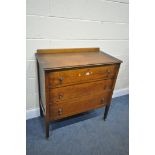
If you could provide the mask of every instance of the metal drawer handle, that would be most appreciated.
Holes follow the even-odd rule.
[[[63,98],[63,94],[61,94],[63,93],[59,94],[59,99],[61,100]]]
[[[62,83],[64,80],[64,78],[62,77],[59,78],[60,83]]]
[[[107,70],[107,73],[110,74],[112,72],[109,70]]]
[[[63,113],[63,109],[61,108],[59,108],[58,111],[58,115],[61,115]]]

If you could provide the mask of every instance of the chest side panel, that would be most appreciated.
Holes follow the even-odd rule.
[[[46,110],[46,101],[45,88],[45,74],[44,70],[40,67],[39,68],[40,82],[39,80],[40,84],[40,92],[41,102],[43,106],[45,112]]]

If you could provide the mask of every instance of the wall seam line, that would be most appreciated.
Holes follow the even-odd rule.
[[[104,0],[107,2],[119,3],[124,4],[130,4],[127,2],[123,2],[115,0]]]
[[[92,41],[96,40],[101,41],[107,41],[105,40],[110,41],[112,40],[113,41],[117,40],[115,41],[126,40],[130,40],[128,39],[66,39],[68,38],[64,39],[59,39],[58,37],[58,39],[44,38],[25,38],[28,40],[49,40],[50,41],[54,40],[61,41],[59,40],[68,41],[68,40],[75,41]]]
[[[36,16],[42,18],[55,18],[59,19],[74,20],[78,20],[84,22],[84,21],[87,22],[93,22],[104,23],[108,23],[123,24],[129,24],[129,22],[125,22],[113,21],[107,21],[97,20],[83,19],[77,18],[73,18],[69,17],[71,18],[67,17],[55,16],[48,16],[40,15],[28,14],[25,16]]]

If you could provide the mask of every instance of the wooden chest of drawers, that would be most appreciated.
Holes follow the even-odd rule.
[[[37,50],[36,56],[37,62],[38,77],[39,93],[39,98],[40,112],[41,116],[45,116],[46,137],[49,137],[49,122],[84,112],[98,108],[105,107],[104,120],[106,119],[110,105],[111,100],[114,88],[120,65],[122,61],[115,58],[103,52],[101,52],[99,48],[77,48],[73,49],[43,49]]]

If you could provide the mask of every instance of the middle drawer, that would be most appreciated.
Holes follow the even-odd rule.
[[[105,80],[92,82],[81,84],[74,85],[63,87],[51,89],[49,91],[49,96],[50,104],[55,105],[59,105],[59,102],[61,102],[69,100],[74,99],[88,98],[92,98],[96,96],[102,96],[102,94],[106,91],[111,91],[113,88],[113,79],[109,79]]]

